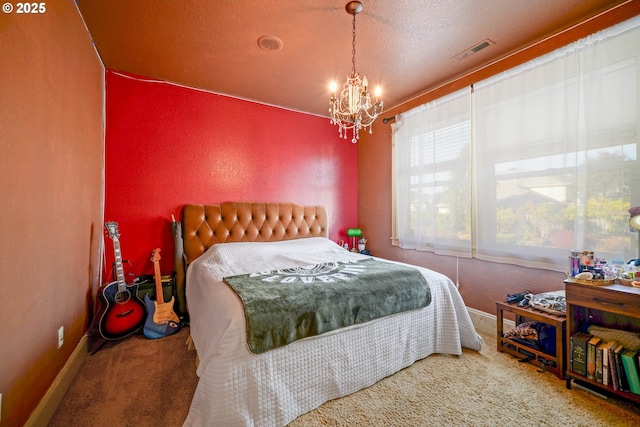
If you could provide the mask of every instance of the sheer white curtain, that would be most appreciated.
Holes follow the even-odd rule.
[[[640,198],[640,185],[638,174],[638,89],[640,46],[640,19],[636,18],[581,40],[540,58],[475,85],[475,103],[477,163],[477,258],[566,271],[569,250],[592,250],[600,258],[629,258],[634,256],[635,238],[628,230],[628,209],[632,200],[637,205]]]
[[[465,89],[397,116],[393,136],[395,153],[396,203],[396,235],[400,247],[409,249],[426,250],[448,255],[471,256],[471,147],[470,116],[471,108],[470,89]]]
[[[395,236],[400,247],[459,256],[475,256],[482,259],[566,272],[569,250],[590,250],[599,258],[628,260],[635,257],[637,233],[629,232],[628,208],[640,204],[640,137],[637,124],[640,119],[640,17],[637,17],[474,85],[475,90],[462,90],[399,115],[394,128]]]

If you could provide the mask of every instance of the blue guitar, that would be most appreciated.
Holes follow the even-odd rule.
[[[143,332],[144,336],[150,339],[155,339],[164,337],[172,334],[176,332],[180,329],[180,322],[178,317],[173,310],[174,304],[174,297],[172,296],[169,302],[165,304],[163,293],[159,264],[160,256],[160,249],[156,248],[153,252],[151,260],[154,264],[154,273],[156,293],[156,301],[152,301],[146,294],[144,300],[147,310],[147,316],[143,328]]]

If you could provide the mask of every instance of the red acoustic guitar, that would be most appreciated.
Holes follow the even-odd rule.
[[[120,247],[117,222],[107,222],[105,226],[113,242],[115,257],[115,267],[117,275],[117,280],[102,286],[98,291],[98,312],[96,316],[100,335],[106,340],[115,340],[123,338],[132,334],[139,330],[143,325],[145,317],[145,307],[142,301],[137,296],[138,284],[126,285]]]

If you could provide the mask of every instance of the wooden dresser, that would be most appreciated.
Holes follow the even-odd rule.
[[[627,399],[636,403],[640,403],[640,395],[616,390],[612,387],[589,379],[572,371],[571,366],[571,342],[570,338],[577,330],[585,330],[589,325],[594,325],[640,333],[640,288],[616,284],[604,286],[596,286],[586,285],[565,280],[566,298],[567,332],[566,353],[569,362],[565,376],[567,388],[571,388],[571,380],[577,380],[601,391]]]

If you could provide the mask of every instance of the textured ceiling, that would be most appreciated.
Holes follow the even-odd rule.
[[[125,72],[303,112],[324,116],[328,115],[329,84],[333,79],[341,86],[351,70],[352,16],[345,11],[345,0],[75,0],[106,69]],[[386,110],[433,88],[623,2],[619,0],[362,0],[364,11],[357,15],[356,70],[367,77],[371,86],[380,85]],[[262,50],[257,42],[261,36],[275,36],[283,41],[281,50]],[[456,59],[457,55],[488,39],[491,46],[461,60]]]

